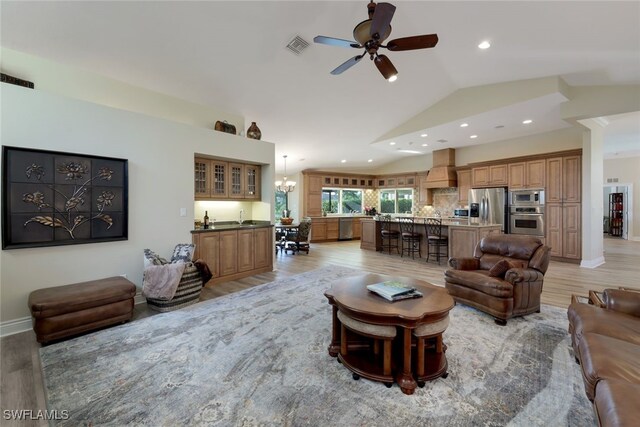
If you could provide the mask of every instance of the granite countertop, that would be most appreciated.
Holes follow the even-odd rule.
[[[216,225],[210,225],[210,229],[195,229],[190,232],[192,233],[197,233],[216,232],[221,231],[242,229],[261,228],[273,227],[274,225],[269,221],[251,220],[247,220],[240,224],[236,221],[219,221],[214,224]]]

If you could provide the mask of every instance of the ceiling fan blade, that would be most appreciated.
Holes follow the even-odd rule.
[[[342,73],[357,63],[362,59],[363,55],[358,55],[352,58],[351,58],[333,70],[332,70],[330,74],[334,75],[338,75]]]
[[[370,35],[373,37],[376,33],[381,37],[389,32],[388,28],[393,17],[396,7],[389,3],[378,3],[375,8],[370,29]]]
[[[438,38],[437,34],[432,34],[428,35],[423,35],[401,38],[392,40],[388,42],[386,46],[388,50],[393,51],[401,51],[421,49],[427,48],[431,48],[435,47],[438,42]]]
[[[376,66],[381,73],[384,77],[384,78],[388,80],[397,75],[398,73],[396,69],[387,56],[383,55],[379,55],[375,57],[374,62]]]
[[[315,43],[330,45],[332,46],[345,47],[349,48],[350,47],[358,48],[362,47],[357,43],[358,42],[341,39],[331,37],[321,36],[317,36],[313,39]]]

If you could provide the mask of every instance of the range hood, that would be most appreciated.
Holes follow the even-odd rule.
[[[429,172],[426,181],[426,188],[440,188],[457,187],[457,174],[455,168],[455,149],[443,149],[433,151],[433,167]]]

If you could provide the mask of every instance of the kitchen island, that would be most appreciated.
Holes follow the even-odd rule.
[[[217,222],[211,228],[192,230],[192,242],[195,246],[194,260],[200,258],[207,262],[213,276],[208,283],[213,284],[237,279],[273,270],[273,254],[274,248],[272,224],[268,221],[245,221],[241,224],[231,221]]]
[[[442,219],[442,236],[448,236],[448,243],[449,257],[472,257],[477,243],[484,237],[492,233],[501,233],[501,224],[469,224],[467,220]],[[381,226],[381,222],[371,217],[361,219],[362,226],[361,245],[361,249],[365,250],[382,251]],[[426,256],[427,248],[426,230],[423,217],[415,217],[415,231],[421,235],[420,246],[421,255]],[[399,224],[396,222],[392,222],[392,227],[399,231]]]

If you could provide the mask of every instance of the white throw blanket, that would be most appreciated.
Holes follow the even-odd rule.
[[[176,264],[151,265],[145,268],[144,272],[142,292],[143,297],[161,300],[171,300],[174,296],[181,279],[186,266],[186,263],[174,263]]]

